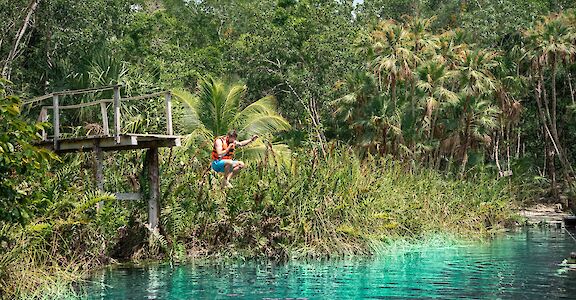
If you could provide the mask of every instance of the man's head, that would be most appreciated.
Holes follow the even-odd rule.
[[[236,139],[237,137],[237,133],[235,129],[231,129],[227,134],[227,138],[229,143],[233,143]]]

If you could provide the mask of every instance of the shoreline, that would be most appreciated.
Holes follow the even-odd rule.
[[[564,218],[572,215],[566,212],[560,211],[553,205],[537,204],[532,206],[528,207],[521,208],[515,211],[518,215],[524,218],[523,223],[518,225],[523,226],[531,226],[544,225],[551,226],[559,228],[564,226],[563,223]]]
[[[183,260],[157,259],[152,258],[135,261],[111,262],[86,271],[79,279],[66,283],[61,281],[60,292],[66,293],[74,290],[77,297],[82,297],[82,291],[77,288],[88,282],[100,273],[115,269],[146,268],[152,266],[164,266],[168,265],[175,266],[187,265],[206,262],[221,264],[231,263],[241,261],[264,261],[276,264],[280,264],[287,263],[291,261],[316,261],[349,260],[377,258],[379,255],[423,249],[436,246],[443,247],[450,245],[455,246],[457,242],[464,244],[472,242],[481,243],[491,243],[494,238],[500,235],[512,233],[517,230],[536,228],[544,229],[546,228],[557,229],[561,227],[546,226],[544,222],[533,222],[541,216],[536,214],[534,216],[530,215],[530,222],[527,217],[526,223],[515,226],[511,226],[498,230],[494,230],[481,238],[447,233],[434,234],[430,234],[427,238],[421,239],[399,238],[382,244],[382,250],[372,254],[365,254],[323,257],[306,257],[292,256],[285,261],[276,260],[269,258],[264,258],[259,256],[253,257],[244,257],[238,256],[232,257],[228,257],[221,255],[208,255],[190,256]],[[547,220],[553,220],[565,214],[559,213],[549,215]],[[72,289],[68,290],[64,287],[67,286]],[[415,242],[420,240],[420,244]]]

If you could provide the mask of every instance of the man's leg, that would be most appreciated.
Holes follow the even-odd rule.
[[[224,169],[224,177],[222,183],[222,187],[227,187],[231,184],[229,184],[229,180],[234,170],[234,165],[232,160],[223,160],[224,164],[225,164]]]
[[[232,172],[228,173],[228,174],[226,178],[228,178],[225,180],[229,181],[231,178],[239,173],[241,169],[243,169],[245,165],[242,161],[236,161],[232,170]]]

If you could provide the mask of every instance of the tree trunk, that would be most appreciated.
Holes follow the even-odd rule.
[[[411,93],[410,99],[411,105],[411,110],[412,118],[415,118],[415,109],[416,105],[415,100],[415,93],[416,85],[418,78],[418,76],[412,76]],[[419,35],[416,35],[415,40],[416,40],[415,44],[414,59],[414,66],[413,70],[416,72],[419,66],[418,61],[418,55],[420,51]]]
[[[463,158],[460,173],[460,177],[464,178],[464,172],[465,174],[466,167],[468,160],[468,149],[470,145],[469,131],[470,123],[470,117],[471,116],[467,115],[466,120],[466,126],[464,135],[464,139]]]
[[[571,175],[573,172],[572,166],[568,160],[567,155],[561,142],[559,136],[557,128],[557,89],[556,85],[557,69],[557,56],[553,53],[552,82],[552,86],[551,88],[552,92],[550,120],[550,129],[554,143],[555,148],[558,153],[558,157],[562,165],[564,176],[568,183],[572,182]]]
[[[554,164],[555,159],[554,158],[555,154],[554,150],[550,149],[550,142],[547,142],[546,148],[546,152],[548,164],[548,171],[551,178],[551,191],[554,199],[557,200],[560,198],[558,189],[556,172],[555,163]]]
[[[466,166],[468,160],[468,156],[467,152],[469,147],[469,130],[471,118],[470,113],[468,110],[469,100],[470,102],[470,96],[467,96],[466,99],[464,106],[465,124],[464,139],[463,158],[460,173],[460,177],[463,177],[465,172]]]
[[[29,4],[27,8],[27,12],[22,25],[18,31],[16,35],[14,43],[10,52],[9,53],[2,70],[2,77],[6,78],[6,79],[10,80],[12,69],[12,63],[17,56],[18,52],[21,41],[25,34],[28,28],[31,18],[37,7],[40,0],[32,0]]]
[[[556,131],[557,127],[557,116],[556,112],[557,102],[557,91],[556,87],[557,67],[557,57],[554,53],[553,55],[552,77],[551,92],[552,90],[551,113],[551,129],[554,131],[552,132]]]
[[[415,116],[415,106],[416,108],[415,100],[415,96],[416,80],[414,77],[411,82],[410,100],[411,108],[411,116],[414,120]],[[417,68],[417,63],[416,66]]]
[[[502,177],[503,175],[502,169],[499,160],[499,139],[497,136],[494,148],[494,157],[498,172],[499,177]]]
[[[565,152],[561,144],[556,128],[555,129],[556,120],[552,121],[552,116],[556,116],[555,112],[551,113],[548,107],[549,105],[546,90],[544,83],[543,71],[540,68],[536,87],[535,88],[535,96],[539,114],[547,139],[550,139],[561,163],[565,179],[570,183],[572,182],[571,174],[573,170],[565,154]],[[556,90],[554,87],[552,90],[553,105],[551,106],[555,107]],[[553,84],[555,84],[555,80],[553,80]]]
[[[569,71],[568,75],[568,79],[570,94],[572,102],[572,105],[576,105],[575,95],[572,83],[571,73]]]
[[[325,137],[321,131],[321,123],[320,116],[315,108],[316,104],[313,98],[307,103],[302,99],[289,82],[286,79],[285,82],[299,101],[304,107],[308,113],[317,135],[318,141],[324,157],[326,159],[327,155],[325,147],[326,142]]]
[[[396,109],[396,79],[395,75],[392,75],[391,84],[391,99],[393,103],[393,108]]]
[[[388,153],[386,137],[387,137],[388,129],[386,125],[383,130],[382,138],[383,148],[383,153],[381,154],[386,155]]]

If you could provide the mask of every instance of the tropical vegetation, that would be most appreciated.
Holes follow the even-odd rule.
[[[437,233],[461,238],[483,238],[519,221],[513,209],[533,203],[561,203],[565,211],[575,206],[576,123],[576,6],[573,1],[513,0],[494,1],[376,0],[352,1],[283,0],[248,1],[114,0],[74,1],[0,0],[0,79],[0,295],[4,298],[58,297],[64,291],[74,294],[69,285],[99,266],[125,261],[166,260],[177,262],[200,257],[265,257],[280,260],[295,258],[377,254],[393,239],[416,239]],[[51,123],[36,119],[49,100],[36,97],[58,91],[106,86],[121,84],[122,98],[169,90],[173,96],[174,132],[184,138],[183,146],[161,150],[160,231],[147,228],[146,201],[117,201],[111,191],[150,193],[142,163],[147,160],[145,151],[120,151],[104,157],[104,193],[95,184],[92,152],[58,155],[34,145],[41,131],[52,133]],[[259,141],[238,154],[248,165],[229,192],[218,189],[218,175],[208,170],[213,139],[237,128],[241,138],[258,135]],[[160,97],[144,101],[122,101],[123,131],[133,133],[164,132],[164,103]],[[62,134],[66,137],[80,137],[102,131],[99,107],[62,112]],[[112,98],[110,90],[60,99],[62,105]]]

